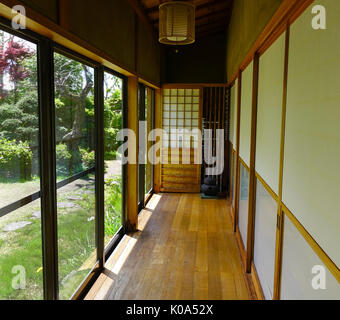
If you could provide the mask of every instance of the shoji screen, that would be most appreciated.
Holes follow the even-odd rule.
[[[280,156],[281,131],[282,111],[282,102],[284,74],[285,35],[283,33],[275,42],[260,58],[259,69],[258,107],[257,116],[256,160],[256,171],[265,181],[274,192],[278,195],[279,178]]]
[[[240,156],[249,168],[250,152],[251,128],[252,104],[252,97],[253,75],[253,63],[252,61],[244,71],[243,70],[242,77],[241,104],[241,112],[240,135]]]
[[[238,81],[236,78],[235,83],[231,89],[231,104],[230,121],[231,125],[230,132],[230,142],[231,140],[233,150],[236,151],[236,147],[237,117],[237,97],[238,85]],[[236,153],[231,153],[233,154],[232,158],[231,167],[232,171],[231,172],[232,194],[231,192],[232,198],[232,205],[234,209],[235,201],[235,190],[236,158]]]
[[[311,7],[291,26],[288,86],[286,136],[284,161],[283,202],[337,266],[340,267],[339,233],[340,225],[339,203],[340,193],[340,99],[339,91],[340,77],[340,38],[339,34],[340,26],[340,1],[328,0],[321,0],[317,2],[327,8],[327,30],[314,30],[311,26]],[[295,242],[284,242],[286,250],[294,253],[299,259],[295,261],[294,272],[306,271],[304,260],[299,258],[300,253],[304,255],[306,260],[311,251],[306,251],[302,246],[300,252],[297,251]],[[290,241],[287,235],[284,241]],[[305,297],[301,291],[301,298]]]
[[[171,88],[163,90],[163,109],[162,114],[163,130],[167,133],[163,135],[162,144],[161,190],[164,192],[200,192],[200,179],[201,167],[200,163],[201,149],[201,141],[197,129],[202,129],[201,118],[201,90],[198,88],[191,89],[185,88]],[[184,130],[189,130],[189,134]]]
[[[241,109],[240,138],[240,157],[245,162],[246,166],[241,161],[240,168],[240,181],[239,204],[239,211],[238,215],[239,227],[243,243],[246,247],[247,239],[248,213],[249,185],[249,173],[248,171],[250,156],[251,122],[252,104],[252,95],[253,73],[253,62],[242,72]]]
[[[236,78],[234,86],[231,89],[231,110],[230,119],[231,123],[230,136],[230,140],[233,145],[234,150],[236,150],[236,140],[237,120],[237,97],[238,85],[237,80]]]
[[[315,299],[317,300],[326,299],[340,299],[340,285],[330,272],[327,269],[319,258],[298,231],[288,217],[285,217],[283,256],[281,287],[281,300],[288,300]],[[315,290],[312,285],[313,278],[317,275],[312,273],[312,271],[314,266],[320,266],[325,268],[326,272],[326,289],[321,289]]]
[[[285,40],[285,33],[260,57],[259,70],[258,105],[257,124],[256,155],[256,162],[255,167],[257,173],[276,194],[278,193],[279,179],[280,153],[281,133],[282,103],[284,68]],[[255,237],[254,260],[255,265],[265,298],[270,300],[273,299],[275,254],[276,230],[277,202],[271,193],[259,179],[257,179],[256,196],[255,227]]]

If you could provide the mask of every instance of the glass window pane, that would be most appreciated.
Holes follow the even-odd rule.
[[[123,83],[122,79],[108,73],[104,73],[104,90],[105,94],[104,99],[104,148],[105,170],[105,193],[104,197],[105,201],[105,245],[108,245],[110,241],[115,235],[122,225],[122,192],[123,194],[122,165],[121,156],[118,152],[118,148],[121,144],[117,139],[117,134],[119,130],[123,128]]]
[[[39,110],[37,76],[37,46],[30,42],[14,36],[4,31],[0,31],[0,54],[1,58],[0,87],[0,300],[30,300],[43,299],[43,288],[41,224],[41,212],[39,194],[37,195],[38,199],[24,206],[16,206],[6,211],[6,207],[22,199],[40,191],[39,148]]]
[[[95,144],[94,91],[94,69],[55,52],[55,92],[56,124],[56,153],[57,177],[58,181],[64,181],[66,185],[58,189],[57,196],[58,226],[58,252],[59,274],[59,289],[60,299],[69,299],[93,267],[96,261],[95,220]]]
[[[239,204],[239,226],[241,237],[243,241],[244,246],[246,247],[247,241],[248,215],[248,210],[249,188],[249,174],[247,170],[241,162],[240,165],[240,183]]]
[[[184,89],[178,89],[178,96],[184,96]]]

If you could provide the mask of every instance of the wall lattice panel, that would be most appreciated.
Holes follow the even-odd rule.
[[[165,88],[163,92],[162,125],[163,130],[162,145],[161,185],[161,192],[200,192],[201,143],[199,131],[201,128],[201,88]]]

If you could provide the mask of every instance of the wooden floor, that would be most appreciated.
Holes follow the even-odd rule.
[[[226,200],[202,200],[199,194],[164,194],[153,196],[145,210],[139,216],[139,232],[125,237],[107,262],[105,271],[98,279],[85,299],[91,300],[95,299],[154,300],[218,300],[253,299],[251,288],[243,271],[241,259],[235,236],[232,232],[231,218]]]

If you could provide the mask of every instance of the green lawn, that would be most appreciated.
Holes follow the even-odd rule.
[[[32,214],[40,209],[39,200],[31,204],[0,219],[0,299],[43,299],[41,231],[41,220],[32,218]],[[66,186],[58,191],[58,204],[73,203],[77,207],[58,209],[58,246],[60,299],[69,299],[93,266],[96,259],[95,241],[94,178],[89,180],[82,179],[75,182],[74,186]],[[110,179],[105,188],[106,212],[106,242],[114,235],[120,226],[121,198],[121,192],[120,181],[116,179]],[[26,290],[13,290],[12,285],[12,279],[16,276],[12,272],[12,267],[22,265],[26,270]],[[2,231],[4,218],[8,222],[27,221],[32,223],[18,231],[6,232]]]

